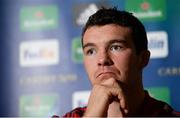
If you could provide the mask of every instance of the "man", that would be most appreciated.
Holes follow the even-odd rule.
[[[167,104],[161,101],[156,100],[148,95],[148,92],[143,90],[142,78],[142,74],[144,67],[149,63],[150,53],[147,48],[147,38],[144,26],[142,24],[138,19],[131,14],[127,12],[123,11],[119,11],[115,8],[105,9],[107,8],[101,8],[94,14],[90,16],[83,30],[82,35],[82,43],[84,59],[84,63],[89,79],[92,84],[92,89],[88,103],[87,107],[81,108],[77,108],[63,116],[66,117],[96,117],[137,116],[173,116],[173,109]]]

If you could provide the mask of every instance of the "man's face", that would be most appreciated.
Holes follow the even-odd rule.
[[[83,44],[84,64],[90,80],[93,85],[95,84],[99,84],[101,83],[109,78],[114,78],[117,82],[129,84],[131,83],[136,85],[141,79],[142,64],[141,60],[142,60],[140,55],[136,55],[136,51],[133,42],[131,34],[131,29],[127,27],[123,27],[113,24],[107,24],[109,25],[99,26],[93,26],[87,29],[84,35],[83,40]]]

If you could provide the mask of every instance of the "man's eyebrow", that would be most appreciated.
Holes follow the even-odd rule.
[[[120,43],[126,44],[128,42],[126,40],[120,39],[112,39],[114,40],[109,40],[107,43],[107,44]],[[90,46],[95,46],[95,44],[93,43],[88,43],[84,45],[83,44],[83,49]]]
[[[95,44],[93,43],[88,43],[84,45],[83,44],[83,49],[90,46],[95,46]]]
[[[121,43],[126,44],[128,42],[126,40],[120,39],[114,39],[107,42],[107,43],[111,44],[116,43]]]

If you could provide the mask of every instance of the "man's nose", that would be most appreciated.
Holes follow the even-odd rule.
[[[110,55],[109,56],[108,52],[103,52],[99,54],[98,62],[98,66],[109,66],[113,64],[113,62]]]

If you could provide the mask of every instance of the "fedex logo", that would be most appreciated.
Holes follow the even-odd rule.
[[[20,45],[20,65],[23,67],[40,66],[49,65],[53,65],[58,63],[59,61],[59,48],[58,41],[53,39],[51,40],[40,40],[32,41],[22,42]]]
[[[29,59],[30,60],[34,58],[35,59],[42,58],[46,59],[44,58],[49,59],[50,59],[54,57],[55,55],[52,51],[46,48],[41,48],[43,49],[35,50],[30,50],[28,49],[24,51],[24,57],[27,61]]]

